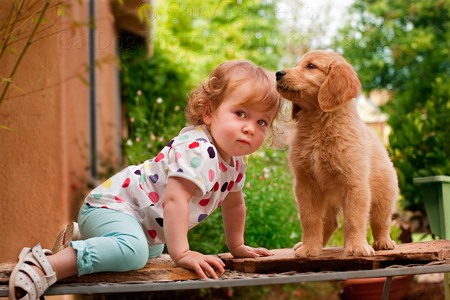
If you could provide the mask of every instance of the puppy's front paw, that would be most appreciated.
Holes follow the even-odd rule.
[[[373,248],[376,250],[391,250],[395,248],[395,242],[390,239],[385,239],[383,240],[378,240],[373,243]]]
[[[373,248],[369,245],[367,244],[363,245],[365,244],[361,245],[357,245],[347,246],[344,248],[344,255],[349,256],[370,256],[375,254],[375,252]]]
[[[308,247],[301,243],[297,243],[294,247],[295,252],[294,253],[295,256],[298,257],[312,257],[319,256],[321,252],[321,247],[318,248]]]

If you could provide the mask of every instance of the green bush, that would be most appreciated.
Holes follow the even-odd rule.
[[[412,183],[414,177],[422,177],[440,175],[450,175],[450,134],[449,130],[450,124],[450,78],[443,76],[428,80],[432,88],[428,98],[424,99],[422,103],[409,112],[405,112],[401,114],[396,114],[393,112],[399,112],[403,104],[399,101],[389,103],[387,108],[391,113],[391,123],[396,130],[395,134],[391,134],[389,138],[392,157],[398,172],[400,186],[403,194],[402,205],[407,210],[413,211],[418,210],[425,211],[423,200],[419,192],[420,187]],[[400,97],[397,99],[407,102],[412,100]]]
[[[151,58],[146,58],[146,49],[138,48],[125,49],[121,54],[121,59],[123,66],[121,74],[122,88],[122,96],[125,106],[128,129],[128,138],[124,143],[124,150],[128,163],[133,164],[140,163],[156,155],[172,137],[177,135],[185,123],[184,111],[188,93],[192,86],[189,74],[185,67],[169,57],[165,52],[157,48]]]

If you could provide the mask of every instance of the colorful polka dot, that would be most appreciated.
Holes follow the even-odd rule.
[[[219,189],[219,184],[220,183],[216,182],[213,188],[214,191],[218,191]]]
[[[159,178],[158,174],[153,174],[149,176],[149,180],[150,179],[153,184],[154,182],[154,184],[158,182]]]
[[[191,159],[190,162],[190,166],[193,168],[198,168],[201,164],[201,159],[197,157],[195,157]]]
[[[227,190],[229,191],[233,188],[234,184],[234,181],[230,181],[228,185]]]
[[[155,159],[155,162],[159,162],[161,160],[165,158],[163,157],[165,157],[163,153],[159,153]]]
[[[149,230],[147,231],[151,238],[155,239],[157,236],[157,232],[154,230]]]
[[[108,188],[112,185],[112,179],[109,179],[104,182],[102,184],[103,187]]]
[[[96,194],[92,194],[93,198],[97,200],[101,199],[101,198],[103,194],[99,193],[94,193]]]
[[[126,178],[123,183],[122,186],[122,188],[127,188],[130,184],[131,181],[130,178]]]
[[[141,175],[141,171],[138,169],[134,171],[134,174],[139,175]]]
[[[241,173],[239,173],[236,179],[236,181],[237,183],[241,181],[243,178],[243,174]]]
[[[188,134],[184,134],[180,136],[179,135],[178,139],[182,140],[186,140],[190,137],[189,136]]]
[[[221,162],[219,162],[219,167],[222,172],[226,172],[227,170],[226,166]]]
[[[182,156],[182,154],[178,152],[176,152],[175,155],[175,161],[177,162]]]
[[[114,196],[114,200],[118,203],[122,203],[126,201],[122,198],[118,196]]]
[[[207,206],[210,201],[210,199],[203,199],[199,201],[199,205],[202,206]]]
[[[150,192],[148,196],[153,203],[157,203],[159,200],[159,194],[156,192]]]
[[[215,176],[215,174],[214,170],[210,169],[208,172],[208,177],[210,182],[212,182],[214,180]]]
[[[221,192],[225,192],[226,191],[228,186],[228,182],[226,182],[222,185],[221,190]]]
[[[215,157],[216,155],[216,151],[215,153],[214,147],[210,146],[211,147],[208,147],[207,151],[209,156],[211,159]]]
[[[155,218],[155,220],[161,228],[162,226],[163,228],[163,218]]]
[[[206,214],[200,214],[198,218],[198,222],[200,222],[207,218],[209,216]]]
[[[190,143],[188,147],[190,148],[188,149],[194,149],[198,147],[199,147],[199,142],[197,141]]]

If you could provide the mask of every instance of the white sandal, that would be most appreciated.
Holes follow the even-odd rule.
[[[19,261],[15,266],[10,276],[9,285],[9,299],[16,300],[16,288],[22,289],[26,294],[20,299],[29,300],[35,300],[42,296],[47,288],[51,285],[56,282],[56,274],[46,256],[52,254],[51,250],[42,249],[40,244],[38,244],[32,248],[23,248],[19,256]],[[39,275],[32,266],[35,266],[43,270],[44,276]]]

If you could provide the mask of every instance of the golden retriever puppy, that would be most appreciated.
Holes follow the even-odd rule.
[[[361,86],[357,75],[350,64],[336,52],[319,50],[308,52],[294,67],[276,72],[278,92],[293,103],[293,115],[295,131],[289,146],[289,162],[295,177],[295,194],[303,231],[302,242],[294,246],[296,256],[301,257],[318,256],[338,226],[339,214],[343,213],[344,254],[351,256],[368,256],[374,254],[374,250],[384,250],[396,248],[390,237],[390,227],[392,215],[398,195],[398,184],[396,172],[385,148],[372,129],[368,128],[359,116],[353,99],[359,95]],[[370,220],[374,240],[373,249],[367,242],[367,225]]]

